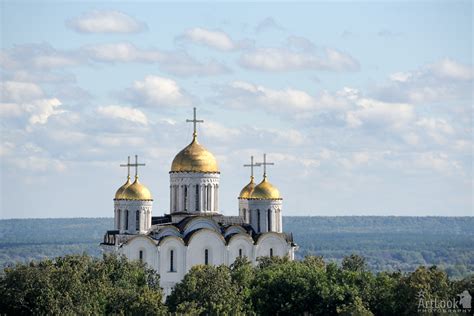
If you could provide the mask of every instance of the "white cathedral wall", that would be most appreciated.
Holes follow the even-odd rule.
[[[209,264],[216,265],[227,264],[226,259],[227,256],[225,242],[221,234],[209,229],[205,228],[196,232],[189,240],[186,257],[186,271],[188,271],[192,266],[205,263],[205,249],[209,249]]]
[[[277,233],[270,232],[265,234],[261,236],[257,242],[256,247],[256,257],[270,256],[270,249],[273,249],[273,256],[278,256],[282,257],[291,255],[287,252],[289,251],[289,246],[284,237]]]
[[[163,289],[166,295],[170,294],[174,285],[182,280],[186,272],[186,248],[181,238],[174,236],[168,236],[163,239],[158,247],[159,259],[159,267],[158,271],[160,275],[160,285]],[[174,271],[171,271],[170,257],[173,250],[173,261]]]
[[[219,212],[218,202],[219,198],[219,185],[220,173],[204,173],[182,172],[172,172],[170,175],[170,212],[182,212],[186,211],[191,212]],[[199,185],[197,198],[195,185]]]
[[[248,258],[251,262],[255,262],[255,257],[253,241],[248,235],[239,234],[232,237],[231,238],[228,244],[228,265],[232,264],[240,254],[239,249],[243,250],[242,251],[242,255]]]
[[[150,238],[146,236],[138,235],[131,238],[119,251],[126,256],[129,260],[139,260],[140,251],[143,251],[143,262],[147,263],[147,265],[158,271],[159,266],[158,253],[156,245],[154,241]]]

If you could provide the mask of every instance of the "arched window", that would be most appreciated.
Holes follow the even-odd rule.
[[[170,272],[175,272],[174,263],[174,250],[170,250]]]
[[[125,212],[125,230],[128,230],[129,224],[129,212],[127,209]]]
[[[272,226],[271,215],[271,211],[272,210],[268,209],[267,214],[267,227],[268,225],[267,229],[268,231],[272,231]]]
[[[188,199],[188,190],[186,184],[184,187],[184,211],[187,211],[188,209],[187,205]]]
[[[139,231],[140,229],[140,212],[138,209],[136,212],[136,224],[135,222],[136,231]]]
[[[205,249],[204,256],[204,264],[207,265],[209,264],[209,250],[207,249]]]
[[[270,248],[270,257],[273,257],[273,248]]]
[[[144,255],[143,250],[140,250],[139,253],[139,261],[142,262],[143,262]]]
[[[260,214],[260,210],[257,209],[257,223],[258,229],[257,229],[259,233],[261,230],[261,221]]]
[[[239,257],[242,257],[242,250],[240,247],[239,252]]]
[[[200,206],[200,198],[199,189],[199,185],[195,185],[195,211],[197,211],[198,213]]]
[[[243,214],[244,222],[246,222],[247,218],[246,219],[247,216],[245,207],[243,210]]]

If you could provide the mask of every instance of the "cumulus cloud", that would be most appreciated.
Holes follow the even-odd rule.
[[[376,86],[373,93],[378,98],[389,101],[419,103],[439,102],[466,99],[471,99],[472,83],[474,76],[474,69],[472,65],[464,64],[449,58],[445,58],[433,63],[425,65],[416,70],[410,71],[402,71],[391,74],[388,81]]]
[[[139,21],[123,12],[110,10],[94,10],[89,12],[85,13],[78,17],[71,19],[66,22],[66,25],[77,32],[84,33],[136,33],[145,30],[147,27],[145,23]]]
[[[243,81],[234,81],[230,83],[219,87],[217,96],[214,98],[215,102],[221,102],[226,105],[235,108],[245,109],[258,107],[270,113],[285,114],[289,113],[298,118],[303,118],[314,115],[314,112],[318,110],[332,110],[337,111],[342,109],[346,105],[346,101],[325,91],[316,96],[314,96],[302,90],[292,88],[276,89]]]
[[[356,109],[346,112],[346,121],[349,127],[356,128],[354,127],[359,127],[364,124],[372,126],[388,126],[397,129],[402,128],[415,119],[415,113],[412,105],[400,103],[389,103],[367,98],[361,98],[355,101]]]
[[[231,38],[225,32],[213,30],[203,29],[205,28],[196,27],[187,30],[179,39],[182,39],[190,41],[194,43],[204,45],[218,50],[225,51],[235,50],[237,46]]]
[[[332,48],[317,49],[313,43],[306,38],[293,36],[288,38],[285,47],[273,47],[259,48],[243,53],[240,57],[239,62],[242,67],[256,70],[267,71],[287,71],[310,70],[343,71],[355,71],[359,70],[359,64],[357,60],[350,55]]]
[[[41,88],[36,84],[27,82],[11,81],[0,82],[0,96],[2,101],[5,102],[11,101],[12,102],[19,102],[32,100],[37,99],[43,97],[44,94]]]
[[[9,49],[3,50],[0,56],[0,66],[7,70],[16,70],[20,69],[25,70],[48,70],[78,65],[82,62],[80,54],[74,51],[60,50],[56,49],[47,43],[41,43],[39,44],[32,44],[16,45]]]
[[[125,97],[138,105],[143,105],[155,107],[176,107],[185,106],[191,104],[191,96],[178,85],[177,82],[171,79],[158,76],[150,75],[145,77],[142,81],[139,80],[135,81]]]
[[[222,63],[213,59],[199,61],[183,51],[167,51],[154,48],[143,49],[127,42],[116,42],[99,44],[87,45],[71,51],[59,50],[46,43],[21,45],[2,51],[0,55],[0,66],[10,72],[7,76],[20,81],[26,81],[60,83],[72,83],[76,80],[74,76],[60,71],[68,67],[80,65],[94,65],[98,63],[156,63],[163,70],[169,73],[180,76],[208,76],[226,74],[232,71]]]
[[[61,112],[58,108],[62,103],[58,98],[46,98],[42,89],[37,84],[11,81],[0,82],[0,93],[1,97],[0,110],[0,115],[4,117],[20,116],[25,114],[29,115],[28,121],[31,125],[38,124],[45,124],[50,116],[57,114]]]
[[[105,117],[116,119],[120,119],[136,123],[139,123],[147,126],[148,122],[146,115],[141,111],[137,109],[129,107],[114,105],[110,105],[108,106],[101,106],[97,108],[97,113]]]

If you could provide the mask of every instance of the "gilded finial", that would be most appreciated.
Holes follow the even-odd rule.
[[[245,164],[242,166],[246,167],[250,167],[251,171],[251,175],[250,177],[252,183],[254,180],[254,167],[257,167],[261,165],[254,163],[254,156],[251,156],[251,163],[249,164]]]

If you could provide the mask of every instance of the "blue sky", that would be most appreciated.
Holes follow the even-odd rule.
[[[195,105],[205,123],[199,126],[199,139],[217,158],[221,169],[220,206],[223,214],[237,214],[237,194],[248,181],[249,171],[242,167],[252,154],[258,158],[265,152],[275,165],[268,170],[270,180],[282,191],[285,215],[473,215],[472,166],[472,109],[473,97],[472,24],[473,10],[471,1],[428,2],[331,2],[281,3],[166,3],[88,2],[78,3],[3,1],[1,5],[0,108],[1,130],[1,218],[42,217],[112,216],[114,191],[124,182],[126,174],[118,165],[135,153],[148,165],[140,171],[142,182],[150,188],[155,199],[154,215],[167,214],[169,202],[169,169],[174,155],[191,141],[192,126],[185,123]]]

